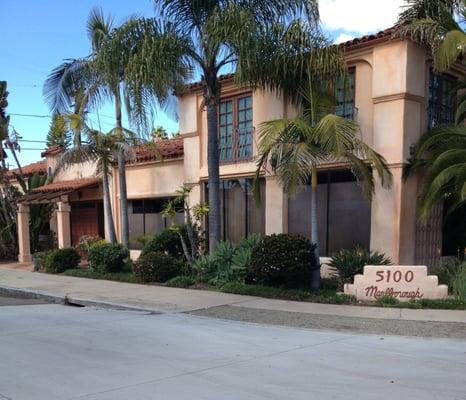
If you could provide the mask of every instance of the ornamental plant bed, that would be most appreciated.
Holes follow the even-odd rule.
[[[382,298],[375,302],[365,302],[357,301],[354,297],[346,295],[332,288],[322,289],[318,295],[307,290],[278,288],[260,285],[254,285],[239,283],[228,283],[221,286],[216,286],[201,282],[196,282],[194,278],[190,276],[178,276],[165,283],[150,283],[147,285],[183,288],[197,290],[205,290],[276,299],[328,304],[349,305],[355,305],[371,307],[384,307],[418,309],[466,310],[466,303],[458,300],[452,297],[442,300],[432,300],[424,299],[405,302],[398,302],[392,298]],[[120,282],[141,284],[135,275],[129,272],[111,273],[103,273],[92,271],[86,268],[78,268],[65,271],[62,275],[84,278],[109,280]]]

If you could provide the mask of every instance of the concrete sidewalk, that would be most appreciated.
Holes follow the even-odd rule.
[[[267,310],[285,311],[309,314],[317,314],[352,317],[421,321],[454,322],[466,323],[466,311],[452,310],[419,310],[324,304],[269,299],[208,291],[172,288],[159,286],[144,285],[44,274],[15,269],[9,269],[5,264],[0,267],[0,293],[30,296],[47,296],[51,299],[62,302],[66,300],[72,303],[142,310],[156,312],[185,312],[227,305],[234,305],[249,308]]]

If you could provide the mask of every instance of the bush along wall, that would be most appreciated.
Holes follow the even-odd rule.
[[[92,270],[103,273],[110,273],[121,272],[124,268],[126,263],[129,258],[129,250],[121,244],[103,242],[105,243],[99,243],[92,246],[89,251],[89,265]]]
[[[269,286],[291,288],[309,288],[311,281],[312,271],[317,265],[314,255],[314,245],[307,239],[301,235],[289,234],[275,234],[264,237],[257,245],[252,252],[246,282],[250,283]]]
[[[81,258],[78,252],[73,248],[65,248],[51,251],[44,254],[39,255],[41,263],[45,272],[52,273],[62,273],[67,270],[76,268],[79,264]]]

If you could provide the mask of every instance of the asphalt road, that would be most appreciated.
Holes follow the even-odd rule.
[[[0,400],[33,400],[97,399],[101,400],[184,399],[307,399],[466,399],[466,382],[464,375],[466,364],[466,341],[447,339],[430,339],[358,334],[272,326],[214,319],[182,314],[155,314],[73,307],[52,304],[0,307]]]

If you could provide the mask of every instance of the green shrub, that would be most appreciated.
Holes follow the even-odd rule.
[[[133,266],[133,271],[140,281],[144,283],[157,282],[164,282],[182,274],[182,267],[180,261],[169,255],[161,252],[151,252],[140,256]]]
[[[376,301],[376,305],[379,306],[385,307],[390,306],[395,306],[399,304],[400,303],[399,300],[393,297],[389,296],[385,296],[378,298]]]
[[[99,243],[91,246],[89,253],[89,265],[92,270],[103,273],[110,273],[121,272],[124,268],[126,262],[129,257],[129,250],[121,244],[113,243]]]
[[[142,234],[144,235],[140,235],[132,239],[130,239],[130,242],[135,248],[140,249],[144,248],[147,244],[155,238],[155,235],[153,234]]]
[[[156,235],[146,243],[141,252],[141,256],[150,253],[157,252],[161,252],[171,256],[177,259],[184,259],[184,254],[180,238],[177,232],[173,230],[169,229],[164,229],[160,234]],[[182,228],[184,233],[186,228]]]
[[[365,265],[391,265],[392,263],[390,259],[385,254],[374,251],[369,251],[359,247],[352,249],[344,249],[337,252],[331,259],[329,266],[335,270],[338,274],[339,285],[342,290],[344,283],[352,283],[354,275],[363,273],[363,269]]]
[[[247,281],[251,283],[270,286],[292,288],[305,288],[310,286],[312,270],[316,267],[316,261],[314,255],[314,247],[309,240],[300,235],[288,234],[274,234],[263,238],[253,249],[250,262]]]
[[[212,256],[203,256],[198,258],[194,264],[194,269],[198,274],[199,278],[212,284],[218,286],[230,282],[244,282],[250,262],[252,251],[260,240],[259,235],[250,235],[242,240],[238,245],[228,241],[220,242]]]
[[[430,272],[433,275],[437,275],[440,284],[444,284],[448,285],[450,291],[452,291],[455,279],[458,274],[464,267],[465,263],[463,263],[457,259],[447,260],[432,268]]]
[[[187,288],[195,284],[196,282],[196,278],[190,275],[182,275],[172,278],[165,282],[166,286],[174,287],[179,288]]]
[[[90,248],[96,244],[105,243],[106,241],[98,236],[86,235],[84,235],[80,237],[77,247],[77,249],[83,253],[88,257],[89,255]]]
[[[34,271],[38,272],[39,271],[43,271],[45,268],[45,263],[48,256],[52,251],[46,251],[42,252],[38,252],[33,254],[33,257]]]
[[[76,268],[79,264],[81,258],[77,251],[73,248],[66,248],[62,249],[59,249],[48,252],[43,259],[44,270],[49,273],[62,273],[68,269],[72,269]]]
[[[339,289],[339,282],[337,278],[338,277],[330,277],[328,278],[321,278],[321,290],[333,290],[335,291]]]
[[[466,262],[463,262],[454,279],[452,285],[452,291],[456,299],[461,302],[466,302]]]

